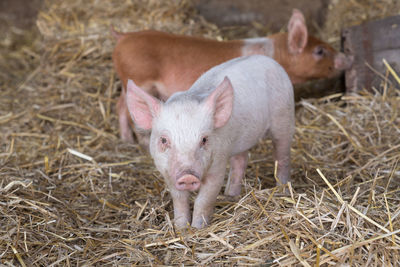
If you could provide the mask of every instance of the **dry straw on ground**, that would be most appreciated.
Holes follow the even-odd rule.
[[[382,80],[383,94],[363,92],[356,96],[334,95],[298,103],[296,113],[296,133],[293,148],[293,181],[290,195],[281,195],[273,186],[273,163],[270,155],[271,143],[265,140],[252,150],[241,199],[235,203],[219,196],[212,225],[202,230],[190,229],[182,234],[173,228],[171,199],[150,158],[135,145],[126,144],[118,140],[117,119],[114,108],[120,86],[112,69],[111,53],[114,42],[108,31],[110,22],[122,30],[154,28],[172,32],[222,38],[217,28],[198,17],[187,1],[48,1],[39,16],[37,24],[42,35],[34,45],[8,55],[12,59],[7,67],[9,80],[4,80],[0,94],[0,266],[73,266],[186,265],[331,266],[400,266],[400,115],[400,83]],[[25,77],[21,71],[29,69]]]

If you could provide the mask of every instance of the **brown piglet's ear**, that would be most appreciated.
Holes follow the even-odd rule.
[[[303,52],[305,47],[306,47],[308,39],[308,33],[307,28],[303,14],[298,10],[294,9],[291,17],[288,24],[288,44],[289,52],[292,54],[299,54]]]

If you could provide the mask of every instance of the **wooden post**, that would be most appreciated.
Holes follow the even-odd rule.
[[[386,59],[396,72],[400,72],[400,15],[398,15],[380,20],[368,22],[363,24],[347,28],[342,31],[342,43],[345,54],[354,55],[354,62],[352,68],[346,71],[345,76],[346,92],[350,93],[355,92],[364,88],[371,90],[373,86],[375,89],[380,90],[383,79],[375,72],[377,71],[383,75],[386,71],[383,64],[383,59]]]

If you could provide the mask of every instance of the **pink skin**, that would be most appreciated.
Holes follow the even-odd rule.
[[[162,152],[170,151],[170,167],[167,171],[160,170],[163,174],[171,191],[174,206],[175,223],[179,229],[186,227],[190,222],[190,212],[188,202],[188,191],[193,191],[200,190],[195,202],[192,226],[197,228],[201,228],[208,224],[212,213],[215,201],[222,185],[225,168],[218,166],[218,170],[213,176],[211,171],[202,179],[198,176],[189,173],[202,173],[202,169],[193,170],[202,165],[196,154],[200,151],[208,148],[207,138],[202,137],[199,143],[199,147],[191,152],[187,152],[183,155],[178,154],[167,134],[163,134],[159,139],[156,146],[157,151]],[[153,122],[153,118],[162,110],[161,102],[149,95],[134,84],[133,81],[128,81],[128,97],[134,104],[128,106],[134,119],[142,129],[148,130]],[[233,106],[233,89],[229,80],[225,79],[223,83],[213,92],[209,96],[205,101],[205,106],[211,113],[214,109],[213,122],[213,127],[217,129],[224,126],[229,119]],[[193,165],[187,167],[187,158]],[[226,162],[220,166],[226,166]]]
[[[224,160],[219,168],[215,168],[214,172],[210,172],[205,179],[207,183],[203,183],[197,196],[194,203],[192,227],[198,228],[202,228],[209,225],[211,217],[214,211],[214,206],[218,195],[223,185],[226,165],[228,160]]]
[[[178,190],[183,191],[187,190],[188,191],[195,191],[199,189],[200,187],[200,179],[197,177],[193,175],[185,175],[177,179],[175,186]]]
[[[120,134],[122,139],[129,142],[133,142],[132,131],[133,129],[140,145],[148,149],[150,133],[139,131],[133,127],[126,103],[126,86],[129,78],[134,80],[136,84],[152,96],[165,101],[175,92],[187,90],[196,80],[203,73],[215,66],[234,58],[258,54],[273,57],[286,71],[293,84],[299,84],[310,80],[332,77],[351,66],[352,59],[336,51],[326,43],[309,35],[303,14],[298,10],[294,9],[288,24],[288,33],[282,32],[270,35],[265,38],[226,41],[222,42],[198,37],[177,35],[154,31],[142,31],[127,33],[119,33],[112,28],[111,33],[117,41],[113,54],[114,67],[123,84],[123,88],[117,106],[119,118]]]
[[[246,167],[247,166],[248,156],[248,152],[246,151],[244,152],[236,155],[230,158],[230,170],[227,184],[225,190],[225,195],[235,197],[235,196],[239,196],[241,192],[242,180],[244,176]]]
[[[127,106],[136,126],[151,132],[150,143],[150,152],[157,168],[165,179],[173,200],[175,225],[179,228],[185,228],[191,223],[192,227],[201,228],[209,224],[213,212],[216,199],[223,185],[227,163],[231,163],[229,177],[225,192],[229,196],[240,196],[242,181],[247,164],[249,149],[257,143],[259,139],[270,133],[274,147],[274,157],[278,162],[277,184],[287,183],[290,178],[290,148],[294,127],[294,112],[293,89],[287,74],[276,62],[266,56],[251,56],[232,60],[215,67],[198,79],[188,91],[175,94],[164,103],[147,93],[130,80],[127,87]],[[193,215],[191,216],[188,194],[192,191],[198,191],[194,204]]]

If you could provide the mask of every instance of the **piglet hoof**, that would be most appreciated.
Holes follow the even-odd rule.
[[[207,219],[203,217],[197,217],[199,218],[194,218],[192,224],[190,225],[194,228],[201,229],[205,227],[209,224],[209,219]]]
[[[228,202],[238,202],[240,198],[240,195],[234,196],[228,195],[224,195],[222,199],[223,201]]]
[[[285,195],[290,195],[290,191],[289,186],[288,184],[284,184],[282,185],[277,185],[277,191],[275,192]]]
[[[182,230],[186,229],[190,226],[190,222],[185,218],[181,217],[174,220],[176,221],[174,223],[177,230]]]
[[[124,131],[122,132],[121,130],[121,135],[120,135],[122,140],[125,142],[130,143],[134,143],[134,140],[131,132],[129,131]]]
[[[241,183],[237,184],[232,184],[227,187],[226,188],[224,193],[226,196],[235,197],[239,197],[241,192],[241,187],[242,187]]]

